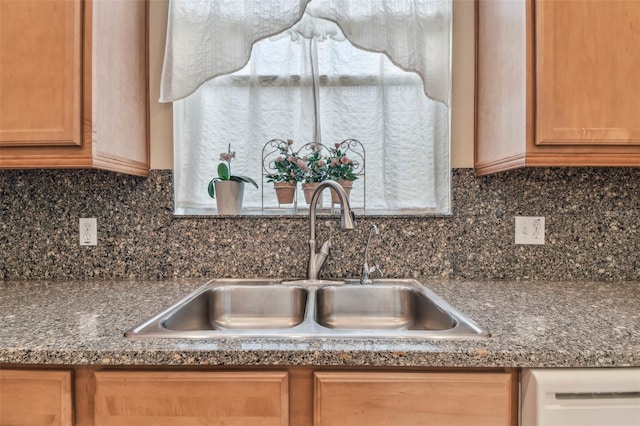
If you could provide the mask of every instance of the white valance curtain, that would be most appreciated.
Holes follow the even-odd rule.
[[[257,41],[280,33],[301,19],[305,10],[311,16],[330,20],[338,24],[351,43],[362,49],[386,54],[393,63],[405,70],[416,72],[423,80],[425,95],[449,106],[450,92],[450,49],[452,0],[244,0],[171,0],[164,63],[162,75],[160,101],[171,102],[187,97],[205,82],[212,78],[239,70],[246,64],[250,57],[252,46]]]

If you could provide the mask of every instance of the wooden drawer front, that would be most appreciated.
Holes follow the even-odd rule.
[[[488,426],[511,425],[514,417],[512,399],[512,375],[508,373],[412,373],[357,372],[329,373],[317,372],[314,379],[314,425],[319,426],[334,426],[338,425],[361,426],[389,425],[400,426],[447,426],[451,425]]]
[[[25,425],[50,426],[56,425],[65,426],[72,426],[71,371],[0,370],[0,425],[21,426]]]
[[[95,413],[95,426],[125,426],[132,425],[175,426],[198,425],[250,426],[260,425],[273,426],[288,426],[288,376],[286,372],[96,372]]]

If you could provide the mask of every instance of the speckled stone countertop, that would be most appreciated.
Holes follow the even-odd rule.
[[[431,289],[492,334],[492,338],[479,340],[401,340],[272,339],[268,338],[214,340],[130,339],[122,337],[125,331],[178,300],[204,283],[204,279],[125,281],[24,282],[18,281],[0,282],[0,364],[115,365],[210,365],[327,365],[372,366],[487,367],[553,367],[640,366],[640,282],[570,282],[421,280]]]

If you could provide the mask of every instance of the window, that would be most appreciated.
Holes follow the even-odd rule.
[[[294,140],[293,148],[305,156],[305,143],[320,142],[328,148],[347,139],[356,139],[364,148],[364,172],[353,184],[351,203],[356,212],[373,215],[384,214],[450,213],[449,106],[426,97],[422,78],[413,72],[405,71],[394,65],[386,55],[361,49],[353,45],[333,22],[305,14],[293,27],[254,43],[248,63],[238,71],[211,79],[189,96],[174,103],[175,189],[176,214],[216,214],[215,202],[207,193],[208,182],[215,177],[221,151],[226,153],[229,143],[236,156],[231,165],[233,174],[247,175],[258,181],[259,189],[247,185],[244,194],[243,214],[276,214],[305,213],[308,209],[299,185],[296,205],[279,205],[271,184],[266,182],[263,146],[273,139]],[[324,196],[323,206],[331,207],[329,193]]]

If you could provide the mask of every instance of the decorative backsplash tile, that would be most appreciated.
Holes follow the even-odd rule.
[[[381,235],[373,242],[372,251],[375,259],[388,277],[444,277],[478,279],[615,280],[640,280],[640,168],[554,168],[517,170],[486,177],[476,177],[471,169],[456,169],[453,173],[454,214],[448,217],[410,217],[358,218],[359,230],[335,235],[331,256],[321,273],[322,277],[360,276],[364,247],[371,223],[379,224]],[[308,218],[243,217],[239,218],[175,218],[172,213],[172,171],[154,169],[148,179],[127,176],[94,170],[0,170],[0,280],[41,279],[208,277],[304,277],[308,252]],[[539,246],[514,245],[514,219],[516,215],[546,217],[546,245]],[[98,221],[98,246],[79,246],[78,221],[80,217],[96,217]]]

